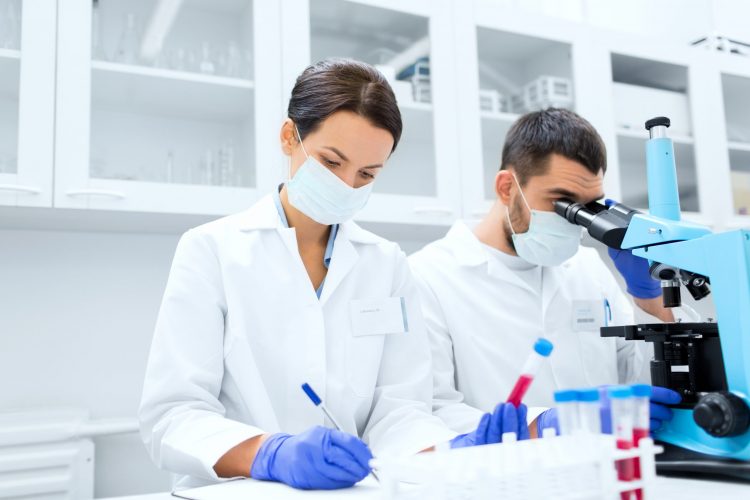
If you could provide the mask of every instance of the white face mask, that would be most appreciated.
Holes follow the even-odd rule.
[[[300,167],[294,176],[287,183],[287,190],[289,201],[295,208],[320,224],[328,225],[341,223],[350,219],[366,205],[373,187],[373,182],[359,188],[354,188],[345,183],[313,157],[307,154],[299,133],[295,125],[296,132],[304,153],[307,159]]]
[[[554,212],[541,211],[531,209],[524,196],[515,174],[512,174],[524,202],[530,213],[530,221],[528,230],[524,233],[519,234],[514,231],[510,220],[509,207],[506,211],[507,220],[513,234],[512,239],[518,256],[530,263],[542,266],[558,266],[577,253],[580,243],[582,228],[569,222]]]

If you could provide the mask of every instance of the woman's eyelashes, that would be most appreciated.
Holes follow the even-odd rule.
[[[332,160],[326,157],[321,155],[322,163],[330,169],[336,169],[342,165],[338,161]],[[366,180],[372,180],[376,176],[366,170],[360,170],[359,173],[360,177]]]

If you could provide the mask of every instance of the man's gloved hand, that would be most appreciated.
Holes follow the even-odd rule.
[[[527,412],[527,407],[522,403],[517,409],[512,403],[500,403],[496,407],[492,414],[487,413],[483,415],[476,430],[469,433],[460,435],[454,438],[450,442],[450,448],[456,448],[497,443],[502,442],[502,434],[508,432],[515,432],[518,440],[529,439],[529,433],[526,420]]]
[[[646,299],[652,299],[661,295],[661,287],[660,282],[650,277],[648,260],[633,255],[631,250],[617,250],[608,248],[608,254],[613,261],[617,269],[626,281],[628,293],[637,298]],[[606,199],[605,204],[608,208],[618,203],[616,200]]]
[[[650,429],[652,432],[661,428],[663,422],[671,420],[673,415],[671,408],[665,405],[673,405],[678,403],[682,400],[680,394],[675,391],[668,388],[657,386],[652,386],[652,394],[650,398]]]
[[[537,432],[538,437],[543,437],[543,430],[546,428],[554,428],[557,435],[560,435],[559,421],[558,417],[557,408],[551,408],[539,414],[536,420]]]
[[[261,446],[252,465],[250,476],[256,479],[278,481],[298,489],[338,489],[352,486],[367,476],[370,472],[369,461],[373,457],[366,444],[355,436],[332,429],[316,426],[300,434],[292,435],[281,433],[271,435]]]
[[[650,399],[650,406],[649,410],[650,416],[650,432],[658,430],[663,424],[663,422],[671,420],[673,415],[671,408],[665,405],[671,405],[679,403],[682,400],[680,394],[668,388],[657,386],[652,386],[652,393]],[[612,434],[611,421],[611,407],[609,397],[605,397],[601,401],[600,413],[602,425],[602,432],[608,434]]]
[[[608,253],[618,271],[623,277],[627,285],[627,290],[629,294],[636,298],[647,299],[651,299],[661,296],[661,283],[651,277],[649,271],[649,265],[646,259],[633,255],[631,250],[616,250],[608,247]]]

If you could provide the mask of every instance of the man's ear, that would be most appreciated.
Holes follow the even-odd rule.
[[[298,143],[296,131],[294,123],[291,119],[287,118],[282,124],[280,132],[280,143],[283,153],[288,156],[292,155],[294,149]]]
[[[510,194],[512,186],[514,183],[512,170],[501,170],[496,174],[495,183],[495,189],[496,195],[501,203],[506,206],[510,206]]]

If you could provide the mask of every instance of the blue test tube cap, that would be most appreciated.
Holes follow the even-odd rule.
[[[587,388],[585,389],[581,389],[577,391],[578,400],[584,402],[596,402],[600,400],[600,394],[598,388]]]
[[[635,384],[630,386],[632,393],[634,397],[639,397],[650,398],[652,394],[652,386],[647,384]]]
[[[573,402],[577,400],[577,391],[573,390],[559,390],[554,392],[554,402],[560,403]]]
[[[633,392],[629,386],[612,386],[607,389],[609,398],[614,399],[625,399],[629,398],[633,396]]]
[[[540,355],[544,357],[548,357],[553,349],[553,344],[548,340],[543,338],[539,338],[534,345],[534,351]]]

